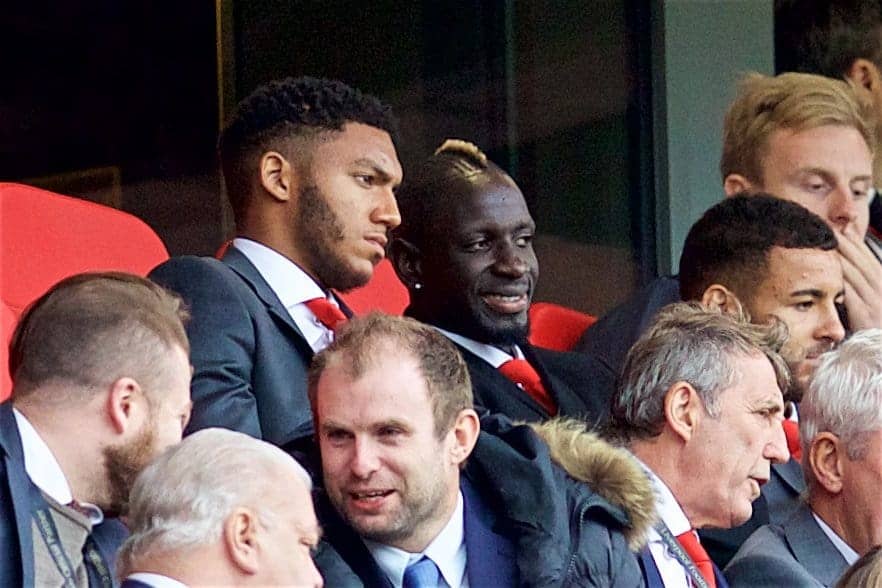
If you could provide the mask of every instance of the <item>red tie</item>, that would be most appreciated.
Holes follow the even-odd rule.
[[[710,588],[716,588],[715,577],[712,563],[707,553],[700,543],[696,533],[691,530],[676,537],[681,546],[693,562]]]
[[[521,359],[512,359],[499,366],[500,373],[520,386],[551,415],[556,415],[558,411],[556,404],[554,400],[545,388],[537,371],[530,365],[528,361]]]
[[[801,448],[798,423],[788,419],[785,419],[782,424],[784,429],[788,449],[791,455],[795,460],[800,461],[801,459]]]
[[[325,298],[315,298],[305,302],[306,305],[321,323],[330,330],[334,331],[338,325],[347,321],[347,318],[340,309]]]

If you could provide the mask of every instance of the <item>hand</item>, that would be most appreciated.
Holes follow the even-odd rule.
[[[857,233],[852,225],[848,225],[837,237],[839,242],[838,249],[842,263],[845,285],[845,302],[850,330],[854,331],[876,327],[882,327],[882,264],[873,254],[864,241],[864,236]]]

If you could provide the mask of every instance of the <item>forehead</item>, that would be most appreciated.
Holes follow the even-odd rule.
[[[380,348],[362,374],[354,379],[342,363],[345,359],[339,357],[324,370],[317,385],[317,416],[320,422],[331,420],[341,424],[366,426],[391,419],[410,421],[415,421],[426,415],[431,419],[432,408],[426,383],[415,359],[407,355]]]
[[[734,385],[723,392],[721,398],[724,413],[726,406],[745,406],[752,409],[760,405],[783,406],[783,396],[777,382],[775,371],[770,361],[758,351],[756,354],[747,355],[742,353],[731,355],[730,360],[738,376]]]
[[[779,175],[788,175],[806,169],[824,170],[829,173],[849,178],[872,174],[872,155],[866,142],[860,132],[852,127],[840,125],[823,125],[816,127],[797,131],[792,129],[778,129],[770,134],[765,147],[765,155],[762,160],[763,176],[767,178]]]
[[[445,208],[449,214],[450,228],[463,229],[486,225],[515,226],[533,223],[522,192],[508,176],[495,174],[489,177],[483,176],[476,182],[472,184],[470,190],[464,190],[447,201],[451,204]]]
[[[841,264],[835,250],[826,251],[806,248],[792,249],[780,247],[773,247],[768,254],[766,274],[763,283],[758,290],[763,291],[773,290],[783,296],[802,290],[817,290],[828,295],[836,295],[843,288],[843,276]]]
[[[361,123],[346,123],[341,131],[333,131],[321,133],[316,138],[317,143],[312,161],[313,168],[317,169],[329,165],[348,166],[361,160],[367,160],[400,181],[402,175],[402,171],[392,139],[386,131]]]

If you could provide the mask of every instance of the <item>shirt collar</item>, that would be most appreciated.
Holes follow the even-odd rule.
[[[849,566],[855,563],[859,558],[859,554],[853,549],[830,527],[816,514],[812,512],[813,517],[821,529],[844,558]]]
[[[26,472],[31,481],[47,495],[60,504],[67,505],[73,501],[71,489],[62,468],[48,446],[25,416],[19,410],[12,408],[21,440]]]
[[[513,359],[524,359],[525,357],[519,346],[513,345],[514,356],[492,345],[482,343],[455,333],[450,332],[440,328],[434,327],[440,332],[453,341],[484,360],[490,364],[495,368],[499,368],[502,364]]]
[[[289,309],[293,306],[315,298],[327,297],[332,299],[302,268],[278,252],[258,242],[246,238],[238,237],[233,240],[232,245],[246,256],[255,267],[282,303],[284,307]]]
[[[461,586],[465,577],[467,563],[464,536],[464,504],[461,491],[458,495],[456,507],[449,521],[422,553],[413,553],[365,539],[365,544],[378,565],[390,580],[395,588],[402,587],[405,570],[408,565],[419,560],[424,556],[428,557],[436,564],[442,577],[448,586],[455,587]]]
[[[152,573],[141,572],[128,575],[126,579],[136,580],[144,583],[154,588],[188,588],[186,585],[176,580],[163,575]]]

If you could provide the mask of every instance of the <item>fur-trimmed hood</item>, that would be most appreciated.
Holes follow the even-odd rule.
[[[645,545],[649,531],[656,522],[655,497],[650,481],[631,453],[602,439],[582,422],[565,418],[559,418],[541,423],[530,423],[531,427],[548,446],[551,458],[573,478],[587,484],[592,490],[610,503],[622,509],[627,516],[629,522],[624,532],[630,548],[635,551]]]

